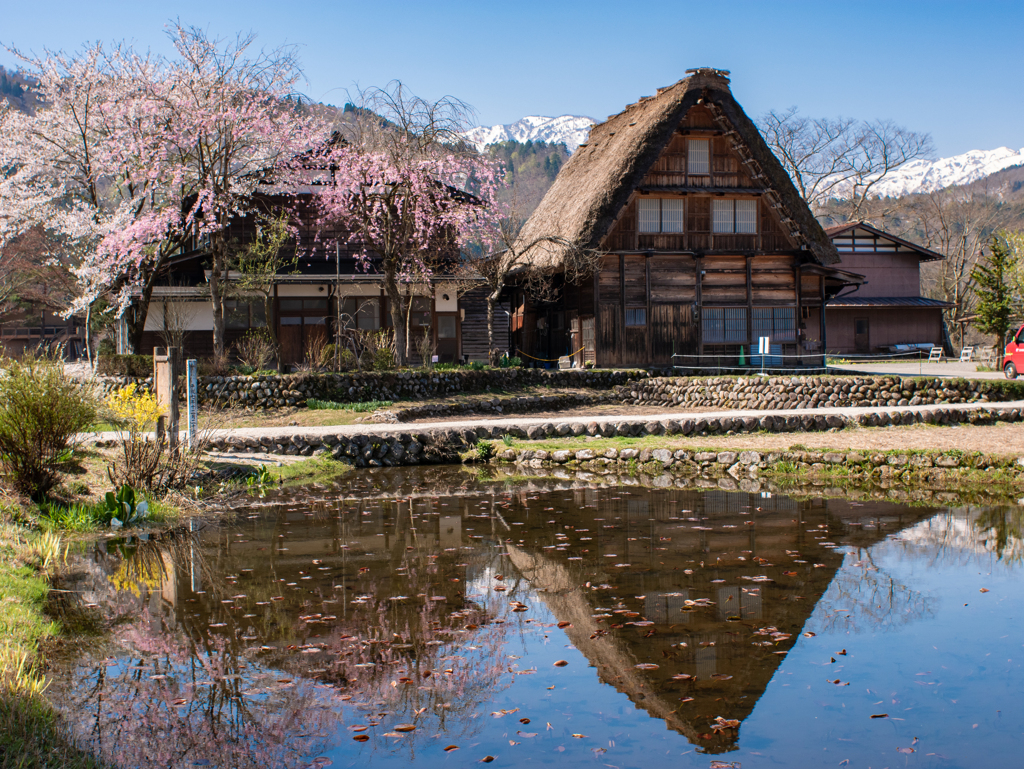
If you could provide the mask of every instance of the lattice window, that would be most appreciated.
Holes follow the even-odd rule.
[[[696,175],[708,175],[710,172],[710,151],[709,140],[705,139],[689,139],[688,144],[688,155],[687,170],[689,174]]]
[[[753,335],[754,341],[765,336],[770,338],[771,344],[796,341],[796,308],[792,307],[753,307],[752,324]]]
[[[625,308],[625,326],[630,327],[647,326],[646,312],[646,308],[641,307],[639,308]]]
[[[705,344],[747,343],[747,308],[724,308],[704,307],[703,311],[702,324],[702,337]]]

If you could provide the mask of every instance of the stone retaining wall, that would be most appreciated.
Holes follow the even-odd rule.
[[[303,374],[251,377],[244,376],[206,377],[200,380],[200,402],[204,404],[253,408],[259,409],[286,406],[304,406],[308,397],[344,403],[382,400],[418,400],[443,397],[464,392],[480,392],[490,389],[501,390],[540,385],[562,388],[579,388],[609,390],[613,387],[646,376],[646,372],[633,370],[600,371],[578,370],[555,371],[511,368],[476,371],[410,372],[335,374]]]
[[[840,415],[802,414],[796,415],[737,418],[686,418],[679,420],[627,420],[605,424],[578,421],[552,422],[522,428],[482,424],[473,429],[401,432],[383,427],[356,435],[335,434],[311,435],[297,430],[293,436],[265,437],[238,436],[211,439],[211,449],[233,453],[260,453],[311,456],[328,454],[359,467],[453,463],[461,461],[461,456],[481,441],[501,439],[504,435],[533,440],[584,435],[602,437],[660,435],[696,436],[750,432],[806,432],[843,429],[852,423]],[[491,451],[498,461],[528,464],[532,466],[609,461],[625,464],[631,462],[658,462],[664,467],[671,467],[678,461],[692,461],[691,453],[658,449],[620,449],[612,457],[608,452],[587,448],[556,451],[505,448],[501,443],[491,443]],[[1021,422],[1022,414],[1019,409],[981,408],[966,409],[947,407],[916,412],[872,413],[861,415],[856,421],[863,425],[902,424],[992,424],[998,422]],[[699,461],[712,461],[709,456]]]
[[[1006,401],[1024,398],[1024,382],[992,380],[964,380],[888,377],[825,377],[747,377],[733,378],[655,377],[639,380],[614,389],[619,400],[624,403],[671,407],[680,406],[760,410],[805,409],[829,406],[888,407]]]

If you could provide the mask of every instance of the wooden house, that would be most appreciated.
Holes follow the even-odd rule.
[[[828,303],[826,310],[828,351],[840,354],[870,354],[895,350],[897,346],[944,347],[948,355],[953,353],[943,318],[943,311],[952,308],[953,304],[921,296],[920,264],[943,259],[943,255],[878,229],[864,222],[852,222],[828,228],[826,232],[839,254],[843,268],[863,275],[867,282],[854,293],[838,296]]]
[[[844,288],[859,285],[861,277],[837,268],[839,254],[748,117],[730,93],[728,72],[706,68],[688,71],[688,77],[637,102],[592,128],[589,138],[562,168],[551,189],[523,228],[522,243],[539,243],[531,251],[532,266],[557,276],[578,248],[601,254],[591,277],[564,285],[559,300],[541,305],[521,291],[512,299],[512,343],[523,355],[548,359],[574,352],[576,365],[627,366],[731,367],[761,362],[755,355],[759,337],[769,336],[774,368],[820,366],[826,346],[823,306]]]
[[[320,231],[309,205],[309,194],[288,197],[256,194],[250,215],[238,217],[229,228],[227,239],[241,249],[256,236],[255,213],[271,214],[287,209],[295,212],[297,235],[287,247],[298,260],[273,278],[272,320],[281,344],[283,369],[288,370],[302,365],[311,351],[324,341],[333,342],[352,330],[369,331],[391,327],[390,306],[372,260],[360,260],[362,246],[342,233]],[[208,290],[208,275],[211,259],[207,243],[193,239],[171,260],[153,290],[139,352],[165,347],[176,330],[187,357],[207,358],[213,356],[213,311]],[[431,281],[405,286],[410,296],[410,351],[415,362],[419,360],[416,342],[426,334],[432,338],[439,362],[487,360],[486,306],[483,289],[448,280],[442,273]],[[225,303],[225,348],[232,354],[234,344],[252,329],[265,328],[268,324],[262,295],[244,296],[230,290]],[[128,351],[123,326],[118,335],[120,351]],[[496,332],[505,332],[508,326],[496,324]],[[337,244],[324,248],[324,242]]]

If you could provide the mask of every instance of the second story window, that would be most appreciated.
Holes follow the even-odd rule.
[[[714,198],[712,202],[712,231],[717,234],[757,234],[757,200],[735,200]]]
[[[684,229],[684,201],[680,198],[668,198],[664,199],[645,197],[640,197],[638,203],[639,233],[682,233]]]
[[[710,143],[708,139],[689,139],[688,143],[687,166],[687,173],[691,175],[706,175],[710,174]]]

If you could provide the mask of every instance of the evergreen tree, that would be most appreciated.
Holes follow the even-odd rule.
[[[997,349],[1002,350],[1014,316],[1016,307],[1015,296],[1010,281],[1014,266],[1013,252],[1002,235],[997,234],[992,236],[989,246],[990,254],[985,264],[977,264],[972,273],[977,301],[975,326],[983,333],[995,335]]]

